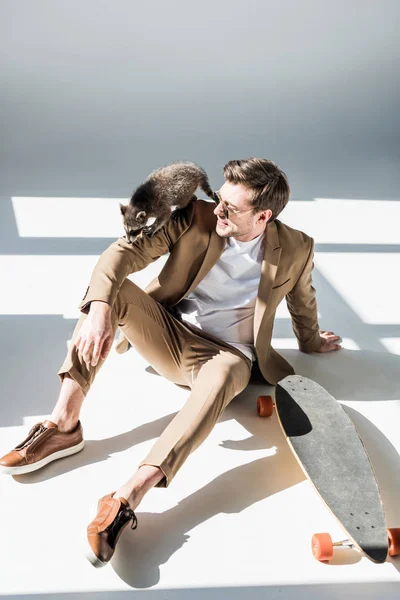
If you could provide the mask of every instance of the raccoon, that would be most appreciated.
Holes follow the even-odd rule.
[[[124,228],[126,233],[125,237],[128,243],[134,243],[141,232],[151,237],[172,217],[176,219],[179,215],[179,211],[183,209],[192,201],[197,199],[194,193],[200,187],[209,197],[216,201],[214,193],[210,186],[206,172],[199,166],[192,162],[184,161],[171,163],[153,171],[142,184],[137,187],[132,196],[128,205],[120,205],[120,209],[123,216]]]

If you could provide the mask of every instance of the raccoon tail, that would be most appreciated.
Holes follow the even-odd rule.
[[[199,186],[211,199],[215,200],[215,196],[213,191],[211,188],[208,178],[206,174],[205,173],[202,181]]]

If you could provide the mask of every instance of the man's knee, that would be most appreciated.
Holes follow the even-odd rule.
[[[236,356],[221,364],[220,370],[216,376],[216,385],[218,385],[222,388],[229,386],[236,395],[246,387],[250,379],[251,371],[246,362],[242,359]]]

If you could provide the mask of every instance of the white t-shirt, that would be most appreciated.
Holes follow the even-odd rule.
[[[253,326],[255,304],[261,275],[261,267],[264,255],[265,231],[251,241],[239,241],[233,237],[228,237],[226,246],[217,262],[194,290],[177,304],[174,308],[182,320],[188,322],[236,347],[254,362],[255,358]]]

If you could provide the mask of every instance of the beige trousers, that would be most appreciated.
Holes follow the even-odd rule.
[[[165,475],[156,487],[167,487],[188,456],[207,438],[227,404],[247,386],[251,376],[252,362],[240,350],[217,338],[177,319],[166,309],[130,280],[126,279],[121,287],[111,311],[111,319],[114,332],[120,327],[132,346],[139,352],[160,375],[179,385],[188,386],[191,391],[185,404],[169,424],[140,465],[157,465]],[[88,367],[78,353],[74,343],[78,332],[87,315],[82,313],[76,325],[67,355],[58,373],[61,381],[67,372],[79,385],[86,396],[97,372],[105,361],[100,359],[97,365]]]

